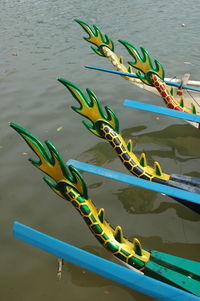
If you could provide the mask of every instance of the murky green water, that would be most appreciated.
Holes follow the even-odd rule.
[[[59,283],[56,279],[56,258],[35,248],[16,240],[12,236],[12,223],[16,220],[81,248],[113,261],[110,254],[100,246],[72,206],[56,196],[42,180],[42,174],[30,165],[27,159],[33,155],[26,145],[8,125],[7,121],[12,121],[25,127],[42,140],[48,139],[53,142],[65,160],[76,159],[121,171],[126,172],[114,152],[107,143],[88,132],[81,123],[82,118],[72,111],[70,107],[75,102],[63,86],[56,81],[56,77],[63,77],[75,83],[83,89],[89,87],[96,93],[104,105],[109,104],[118,116],[124,137],[133,139],[136,153],[146,152],[149,163],[158,160],[165,172],[200,176],[200,146],[199,131],[193,128],[182,121],[128,109],[122,106],[123,99],[127,98],[157,104],[161,103],[160,99],[115,76],[84,69],[85,63],[103,67],[110,67],[110,63],[94,54],[87,43],[81,38],[85,35],[79,25],[74,22],[73,18],[79,18],[91,24],[95,23],[115,41],[122,39],[129,41],[137,46],[145,46],[165,67],[167,76],[181,77],[185,72],[191,73],[191,79],[200,80],[199,55],[200,44],[199,39],[200,20],[199,15],[200,5],[199,1],[137,1],[67,1],[61,0],[11,1],[1,0],[0,18],[1,22],[0,37],[0,116],[1,120],[0,141],[1,167],[1,230],[0,285],[1,299],[5,301],[17,301],[38,300],[42,301],[89,300],[148,300],[152,299],[67,263],[64,266],[63,277]],[[99,208],[105,207],[107,218],[114,226],[120,224],[128,237],[138,237],[144,246],[199,261],[200,242],[199,235],[199,216],[166,196],[111,181],[84,173],[89,187],[89,194]],[[131,59],[120,44],[116,43],[116,53],[124,55],[126,60]]]

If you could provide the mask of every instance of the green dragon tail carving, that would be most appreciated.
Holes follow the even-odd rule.
[[[126,48],[132,57],[134,58],[135,62],[130,62],[129,60],[128,64],[138,70],[137,75],[140,79],[142,81],[146,84],[152,86],[152,82],[149,76],[153,73],[163,80],[164,80],[164,71],[163,66],[158,62],[160,61],[154,60],[155,67],[153,64],[151,58],[149,54],[145,48],[141,47],[142,57],[141,55],[138,51],[136,47],[129,43],[125,41],[121,40],[118,41],[123,44]]]
[[[72,107],[74,110],[91,121],[93,126],[85,122],[84,123],[89,130],[96,135],[107,140],[112,146],[127,169],[133,174],[144,179],[161,183],[165,183],[169,179],[169,175],[163,173],[161,168],[158,162],[154,161],[154,169],[147,165],[146,157],[143,152],[139,160],[133,152],[131,139],[126,143],[123,138],[118,131],[118,121],[117,117],[113,111],[109,108],[105,107],[108,117],[103,114],[103,110],[101,109],[100,102],[92,91],[88,89],[87,90],[90,97],[90,102],[80,88],[70,82],[63,79],[58,79],[64,86],[68,88],[74,98],[80,103],[81,107],[77,108]]]
[[[72,107],[73,110],[83,116],[89,119],[92,123],[92,125],[85,121],[83,121],[84,125],[94,134],[100,137],[102,137],[102,133],[101,132],[100,127],[102,123],[109,124],[118,134],[119,128],[119,123],[117,118],[114,112],[107,106],[105,106],[105,110],[106,114],[104,112],[96,95],[89,89],[86,90],[88,94],[89,98],[89,100],[86,96],[82,91],[82,90],[72,83],[62,78],[57,80],[62,83],[70,92],[78,102],[80,104],[80,108],[77,108],[73,106]]]
[[[149,54],[145,48],[141,47],[142,57],[136,48],[136,47],[125,41],[118,40],[123,44],[134,59],[134,62],[128,62],[128,64],[138,70],[137,75],[141,81],[148,85],[155,87],[163,99],[165,103],[170,109],[174,109],[176,110],[194,114],[197,114],[195,105],[192,103],[190,108],[184,107],[184,99],[185,98],[181,97],[180,102],[174,98],[174,89],[172,88],[169,90],[164,80],[164,70],[161,64],[156,60],[154,60],[154,67],[151,58]]]
[[[131,66],[127,68],[124,64],[123,66],[123,60],[122,56],[118,57],[114,52],[114,45],[112,41],[108,36],[109,35],[105,35],[105,38],[98,28],[94,25],[94,30],[86,23],[80,20],[75,20],[77,23],[81,25],[84,30],[88,33],[89,37],[90,38],[83,38],[87,41],[97,46],[97,49],[93,47],[92,48],[95,52],[96,53],[100,55],[108,58],[116,69],[123,72],[129,73],[133,73]],[[121,75],[123,78],[128,80],[134,83],[141,83],[141,80],[126,76]]]
[[[22,137],[39,158],[39,161],[31,159],[31,163],[38,168],[51,177],[51,179],[47,178],[44,178],[48,185],[61,197],[71,202],[73,206],[77,209],[94,235],[100,242],[107,249],[115,256],[128,265],[139,270],[143,270],[146,262],[148,262],[150,258],[150,253],[142,248],[138,239],[134,238],[132,242],[125,238],[122,230],[120,226],[117,226],[114,230],[105,219],[104,209],[102,207],[99,211],[87,196],[87,187],[85,182],[79,172],[72,166],[70,166],[68,171],[60,155],[54,146],[49,141],[45,142],[49,150],[50,155],[40,141],[34,136],[26,130],[19,126],[13,123],[10,123],[11,127],[15,129]]]
[[[103,35],[97,26],[93,25],[93,28],[91,27],[86,23],[78,19],[75,19],[76,22],[81,25],[84,30],[88,33],[89,37],[87,38],[85,37],[84,39],[89,42],[98,47],[96,48],[92,46],[91,47],[94,52],[101,56],[105,56],[104,52],[102,51],[102,47],[106,47],[113,51],[114,51],[114,45],[112,41],[108,35]]]

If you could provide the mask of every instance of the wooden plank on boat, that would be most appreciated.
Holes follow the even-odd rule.
[[[129,107],[142,110],[160,114],[165,115],[172,117],[178,118],[180,119],[189,120],[193,122],[200,123],[200,115],[192,114],[184,112],[182,112],[155,105],[149,104],[144,103],[133,100],[125,99],[123,105]]]

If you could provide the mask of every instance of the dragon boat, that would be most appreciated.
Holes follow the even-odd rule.
[[[67,167],[57,150],[51,142],[46,141],[47,149],[36,137],[26,130],[18,125],[10,123],[11,127],[17,131],[37,156],[39,160],[33,159],[29,159],[33,165],[49,176],[50,178],[45,177],[44,180],[57,195],[70,202],[78,211],[88,226],[90,230],[100,243],[118,259],[130,269],[159,280],[188,292],[196,296],[200,296],[199,283],[200,285],[200,263],[146,248],[143,248],[139,240],[135,238],[131,241],[124,237],[122,229],[120,226],[114,228],[106,221],[104,209],[102,208],[98,210],[89,198],[86,183],[78,171],[72,166]],[[113,117],[111,111],[107,107],[107,112],[109,112],[109,120]],[[99,131],[102,127],[101,121],[99,123]],[[89,127],[93,131],[97,131],[97,126],[96,129]]]
[[[153,168],[148,165],[145,153],[142,153],[139,159],[134,153],[131,140],[129,140],[127,144],[119,132],[119,122],[117,116],[109,106],[105,106],[105,113],[101,106],[100,102],[94,92],[89,89],[87,91],[89,99],[78,86],[64,79],[60,78],[59,80],[69,91],[73,97],[77,100],[80,105],[80,107],[71,106],[74,111],[87,118],[92,124],[85,121],[83,123],[93,134],[108,141],[115,151],[125,167],[135,176],[149,181],[158,183],[196,193],[200,194],[200,180],[199,178],[176,174],[168,174],[163,172],[159,163],[155,160]],[[199,213],[200,213],[200,205],[182,199],[174,198],[179,202],[191,209]]]
[[[135,46],[123,40],[118,41],[128,50],[129,54],[133,57],[134,61],[128,61],[128,69],[123,63],[122,56],[118,57],[114,51],[114,44],[111,38],[107,34],[103,35],[97,26],[93,25],[93,28],[83,21],[76,19],[74,20],[80,24],[85,31],[90,36],[84,39],[97,47],[91,46],[92,50],[97,54],[108,59],[116,69],[116,73],[120,74],[123,78],[144,89],[153,93],[161,96],[166,106],[171,109],[192,114],[200,115],[200,98],[197,92],[189,90],[189,85],[193,85],[193,90],[197,89],[200,93],[200,81],[189,81],[189,74],[185,74],[181,80],[176,78],[172,79],[163,77],[165,74],[163,66],[156,59],[153,63],[149,54],[145,48],[141,47],[142,56]],[[200,122],[193,122],[186,120],[192,125],[197,128],[200,128]],[[132,67],[139,71],[133,76]],[[169,86],[173,84],[179,88],[174,89]],[[96,68],[97,70],[110,71],[106,69]],[[183,89],[185,84],[188,84],[187,89]]]

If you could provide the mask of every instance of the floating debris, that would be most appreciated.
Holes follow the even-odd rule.
[[[62,258],[58,258],[58,262],[57,275],[57,280],[61,280],[62,274],[62,267],[64,264],[64,262]]]

